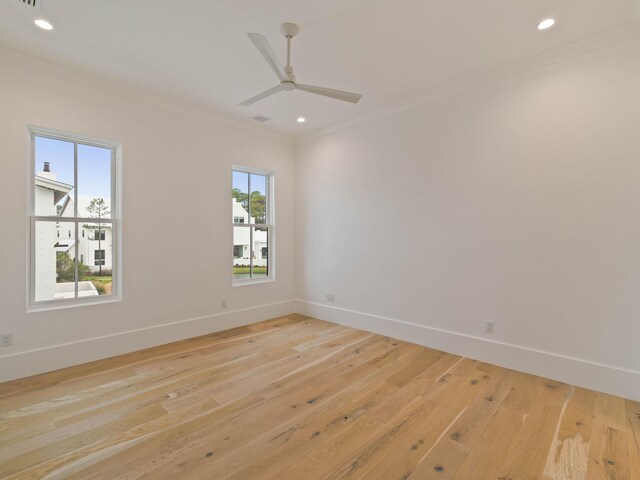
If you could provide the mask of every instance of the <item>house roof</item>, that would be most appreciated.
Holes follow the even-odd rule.
[[[35,175],[35,184],[40,187],[52,190],[54,191],[54,203],[58,203],[62,198],[70,192],[73,186],[53,179],[37,175]]]

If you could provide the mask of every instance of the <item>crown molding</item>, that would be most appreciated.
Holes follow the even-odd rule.
[[[632,24],[626,26],[610,30],[603,33],[585,38],[542,53],[523,58],[489,71],[480,73],[431,89],[412,99],[407,99],[371,111],[366,114],[347,121],[335,124],[295,137],[295,143],[300,144],[344,129],[348,127],[415,107],[432,103],[443,98],[457,95],[470,90],[552,65],[604,48],[628,41],[640,37],[640,26]],[[640,0],[636,0],[636,14],[640,14]]]
[[[249,125],[227,113],[218,111],[213,107],[203,107],[183,98],[151,92],[141,88],[115,81],[33,56],[20,53],[0,46],[0,62],[3,62],[58,77],[81,84],[125,96],[197,117],[244,131],[264,136],[290,144],[294,144],[294,137],[259,125]]]

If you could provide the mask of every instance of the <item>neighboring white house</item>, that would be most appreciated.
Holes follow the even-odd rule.
[[[251,253],[250,242],[250,228],[234,228],[234,249],[233,253],[234,261],[234,266],[249,266]],[[253,247],[254,256],[253,261],[253,266],[267,266],[268,254],[267,230],[254,230]],[[244,207],[233,198],[232,201],[233,223],[242,224],[254,223],[255,218],[251,216],[251,223],[248,213]]]
[[[79,230],[79,239],[77,256],[75,249],[75,227],[73,223],[67,222],[59,222],[57,231],[56,251],[66,252],[72,257],[76,257],[79,262],[88,266],[90,271],[97,273],[102,265],[102,270],[112,270],[112,242],[113,238],[111,224],[81,224]],[[91,217],[87,209],[92,199],[97,197],[78,196],[78,217]],[[61,218],[73,216],[74,210],[74,200],[68,195],[62,204],[59,215]],[[109,199],[103,199],[106,205],[110,205]]]
[[[54,299],[56,294],[56,256],[54,248],[57,227],[55,222],[37,222],[35,230],[35,293],[37,301]],[[35,215],[44,216],[56,216],[56,205],[72,190],[73,186],[57,181],[55,174],[49,171],[49,164],[45,163],[44,170],[35,174]]]
[[[56,268],[57,252],[66,252],[73,258],[75,254],[75,227],[73,222],[53,222],[41,221],[36,223],[35,234],[35,300],[39,301],[75,297],[75,282],[58,282]],[[56,174],[50,171],[49,163],[45,162],[43,170],[35,174],[35,215],[60,218],[70,212],[69,216],[73,214],[73,203],[69,195],[73,188],[72,185],[57,181]],[[82,226],[78,260],[83,263],[90,262],[91,271],[99,270],[98,262],[103,262],[103,269],[111,269],[112,234],[110,226],[101,226],[103,233],[102,249],[97,248],[96,232],[91,228]],[[92,296],[99,294],[91,282],[86,281],[78,283],[78,296]],[[89,216],[87,210],[78,212],[82,215]],[[86,209],[88,202],[82,207]]]

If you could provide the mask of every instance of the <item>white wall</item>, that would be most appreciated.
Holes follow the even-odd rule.
[[[640,40],[636,39],[443,99],[363,122],[300,144],[297,149],[297,281],[300,310],[324,318],[406,338],[443,349],[607,391],[640,398],[640,148]],[[483,331],[485,320],[496,321],[496,333],[490,336]],[[324,303],[324,292],[335,292],[335,304]]]
[[[0,351],[0,381],[197,335],[292,312],[294,292],[294,147],[290,142],[251,132],[191,114],[5,61],[0,57],[0,171],[4,186],[0,191],[0,216],[3,228],[0,250],[0,332],[14,332],[14,345]],[[26,314],[27,196],[27,124],[123,143],[123,301],[119,303]],[[277,281],[253,286],[232,287],[231,171],[233,163],[276,172],[277,234]],[[220,299],[227,299],[227,310],[220,309]],[[154,231],[162,234],[150,239]]]

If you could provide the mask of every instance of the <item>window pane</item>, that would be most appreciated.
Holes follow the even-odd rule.
[[[111,194],[111,177],[112,149],[78,144],[78,217],[112,218]]]
[[[82,262],[80,266],[80,272],[79,295],[82,296],[83,292],[95,290],[97,295],[112,295],[112,290],[113,250],[112,246],[113,242],[113,231],[111,223],[92,223],[90,224],[80,224],[80,228],[81,232],[78,247],[78,251]]]
[[[54,300],[75,297],[75,253],[74,224],[69,222],[60,224],[54,221],[38,221],[35,226],[35,297],[36,301]],[[67,225],[71,228],[72,238],[67,238]],[[58,237],[61,227],[65,229],[61,238]]]
[[[35,190],[34,200],[35,204],[35,215],[44,216],[64,216],[69,217],[74,216],[73,203],[69,201],[72,196],[75,182],[74,175],[74,143],[35,136],[35,176],[34,180]]]
[[[248,202],[249,174],[243,172],[233,171],[232,180],[232,193],[233,201],[232,216],[234,220],[234,223],[249,223]],[[242,222],[236,222],[236,217],[246,219]]]
[[[251,197],[250,214],[252,218],[252,223],[259,224],[267,224],[267,176],[261,175],[251,174]]]
[[[263,278],[269,276],[268,253],[268,229],[265,227],[257,227],[252,228],[253,234],[253,253],[252,251],[253,263],[252,278]]]
[[[246,227],[234,227],[233,258],[233,275],[235,280],[245,279],[250,278],[250,228]]]

